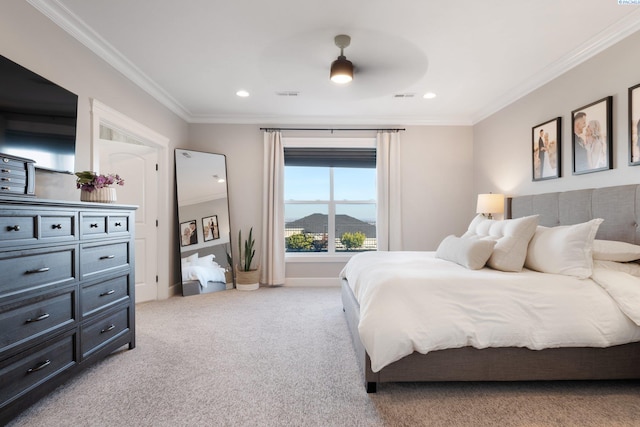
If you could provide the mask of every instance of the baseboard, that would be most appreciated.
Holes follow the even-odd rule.
[[[285,278],[285,282],[284,286],[289,287],[340,287],[340,279],[336,277],[316,278]]]

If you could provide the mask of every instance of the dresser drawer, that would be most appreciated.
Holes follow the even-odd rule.
[[[81,218],[80,222],[81,234],[82,237],[102,237],[106,236],[107,230],[107,224],[108,216],[105,214],[93,214],[81,213]]]
[[[9,244],[17,244],[35,242],[37,238],[37,215],[29,213],[20,213],[16,214],[10,213],[3,213],[0,217],[0,245],[5,246]]]
[[[130,277],[128,274],[108,280],[94,283],[83,286],[80,292],[80,305],[83,318],[104,309],[127,300],[130,298],[129,291],[129,283]]]
[[[15,304],[0,314],[0,353],[4,352],[32,339],[60,330],[65,327],[75,323],[75,286],[61,293],[37,296]]]
[[[125,333],[129,332],[129,307],[125,305],[122,309],[108,316],[103,316],[99,319],[81,327],[81,349],[82,357],[85,358]]]
[[[74,244],[66,246],[59,246],[54,248],[0,253],[0,297],[6,295],[33,288],[56,284],[61,285],[74,282],[77,277],[77,248]]]
[[[35,348],[18,357],[14,357],[0,364],[0,378],[2,378],[2,387],[0,387],[0,408],[4,408],[17,398],[41,384],[75,365],[74,344],[75,335],[71,334],[66,335]]]
[[[129,221],[130,217],[125,215],[126,216],[109,216],[108,221],[108,231],[109,235],[117,236],[130,234],[130,225]]]
[[[49,239],[67,239],[75,240],[76,236],[76,214],[72,212],[64,213],[57,212],[54,214],[43,214],[40,218],[41,229],[40,236],[43,241],[47,241]]]
[[[108,271],[129,266],[129,241],[124,242],[104,244],[85,244],[81,245],[80,254],[80,263],[81,279],[85,279],[101,273],[108,272]]]

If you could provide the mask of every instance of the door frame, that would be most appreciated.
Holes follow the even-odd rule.
[[[161,191],[162,188],[171,188],[172,183],[169,183],[168,162],[168,153],[169,139],[95,99],[91,99],[91,165],[94,170],[99,167],[99,153],[97,147],[97,142],[100,137],[100,124],[104,125],[123,133],[141,142],[158,150],[158,206],[156,207],[158,223],[157,232],[157,248],[170,247],[169,238],[170,234],[169,223],[169,210],[163,207],[168,206],[168,191]],[[170,296],[169,281],[169,262],[160,262],[160,251],[156,249],[158,271],[157,292],[157,299],[165,299]]]

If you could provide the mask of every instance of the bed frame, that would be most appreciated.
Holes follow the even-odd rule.
[[[385,367],[376,373],[371,370],[371,362],[358,334],[359,306],[348,284],[342,280],[342,301],[357,357],[363,371],[367,393],[376,393],[378,383],[391,382],[440,381],[498,381],[640,379],[640,342],[604,348],[578,347],[537,350],[515,347],[476,349],[471,347],[433,351],[425,355],[415,352]],[[640,184],[580,190],[516,197],[506,201],[506,218],[517,218],[538,213],[540,225],[551,226],[576,224],[595,218],[604,218],[596,238],[640,244]]]

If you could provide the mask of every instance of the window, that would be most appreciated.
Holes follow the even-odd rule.
[[[332,141],[336,146],[327,148],[327,141],[300,141],[285,143],[285,187],[284,191],[285,207],[285,246],[287,252],[326,253],[330,254],[372,250],[377,250],[376,227],[376,190],[375,141],[368,139],[364,142],[360,139],[341,140],[339,145]]]

